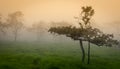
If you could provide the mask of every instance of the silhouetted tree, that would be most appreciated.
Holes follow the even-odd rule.
[[[94,10],[90,7],[86,6],[88,7],[82,7],[82,12],[81,12],[79,17],[74,17],[79,20],[78,21],[78,22],[80,26],[79,28],[73,27],[72,26],[66,27],[59,27],[55,28],[55,27],[50,29],[49,31],[60,34],[63,34],[67,36],[68,37],[70,37],[75,40],[79,40],[80,45],[82,52],[82,62],[84,62],[85,58],[85,51],[83,46],[84,34],[85,30],[90,24],[90,20],[91,18],[94,14]]]
[[[18,34],[23,27],[24,25],[23,26],[23,21],[22,16],[23,18],[23,13],[21,11],[17,11],[8,15],[8,20],[7,18],[8,25],[12,32],[14,36],[14,40],[16,41],[18,36]]]
[[[88,40],[88,62],[87,62],[89,65],[90,61],[90,46],[91,42],[92,44],[96,44],[98,46],[105,46],[110,47],[114,45],[117,45],[118,43],[118,41],[113,39],[114,38],[113,34],[106,34],[99,30],[100,29],[90,27],[88,28],[86,28],[85,31],[84,36],[84,40],[85,38],[87,42]]]
[[[78,19],[78,23],[79,23],[81,30],[82,28],[82,33],[81,31],[83,39],[86,40],[87,38],[88,44],[88,55],[89,57],[90,49],[90,36],[91,38],[90,34],[92,30],[91,28],[92,28],[90,24],[92,23],[90,21],[91,19],[94,14],[94,8],[93,10],[91,6],[85,6],[87,7],[82,7],[82,11],[79,17],[75,18]],[[82,44],[82,48],[81,46],[82,51],[84,51],[83,44]],[[85,53],[83,53],[84,57],[83,57],[85,60]],[[81,44],[82,42],[82,40],[80,40]],[[89,61],[89,58],[88,59]]]
[[[51,22],[50,23],[50,27],[48,28],[53,27],[62,27],[71,26],[72,24],[66,21],[55,21],[57,22],[53,21]],[[58,36],[53,36],[54,41],[57,42],[57,41],[62,42],[66,41],[61,39],[64,39],[64,37]],[[55,38],[56,39],[54,39],[54,38]]]
[[[78,22],[80,26],[81,27],[77,28],[75,26],[71,26],[63,27],[65,26],[61,27],[51,27],[49,30],[49,32],[54,33],[56,33],[60,35],[66,35],[66,36],[71,38],[75,40],[79,40],[80,45],[82,52],[82,62],[84,62],[85,58],[85,51],[83,45],[83,41],[88,41],[88,65],[90,62],[90,43],[92,43],[98,45],[98,46],[103,45],[109,46],[113,44],[114,43],[110,43],[114,41],[115,44],[116,42],[116,40],[113,40],[113,35],[109,34],[105,34],[98,29],[96,28],[92,28],[90,20],[91,20],[91,18],[94,14],[94,8],[93,10],[91,6],[85,6],[87,7],[82,7],[82,11],[79,17],[74,17],[79,20],[78,21]]]

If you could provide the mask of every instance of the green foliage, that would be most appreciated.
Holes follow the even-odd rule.
[[[69,40],[69,42],[63,42],[55,43],[57,42],[51,43],[35,43],[29,42],[31,43],[25,42],[19,42],[15,43],[11,42],[0,42],[0,69],[30,69],[34,68],[44,69],[48,69],[52,68],[59,69],[118,69],[120,68],[119,63],[120,65],[120,51],[119,49],[110,47],[111,48],[105,47],[97,47],[96,45],[92,45],[91,48],[91,59],[92,61],[90,65],[84,64],[83,65],[80,61],[81,57],[81,51],[79,49],[78,42],[76,42]],[[84,44],[85,50],[87,50],[87,44],[85,41]]]

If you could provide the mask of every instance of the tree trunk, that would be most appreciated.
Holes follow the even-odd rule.
[[[16,43],[17,39],[17,34],[16,32],[14,39],[15,38],[14,40]]]
[[[79,40],[81,49],[82,51],[82,61],[84,64],[85,56],[85,51],[83,45],[82,40]]]
[[[18,34],[17,28],[14,32],[14,40],[16,43]]]
[[[38,32],[36,34],[36,41],[39,42],[39,36],[40,36]]]
[[[87,64],[90,64],[90,41],[88,41],[88,60]]]

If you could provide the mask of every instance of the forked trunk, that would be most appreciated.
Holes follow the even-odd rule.
[[[82,61],[84,64],[85,58],[85,52],[82,41],[80,38],[79,43],[80,41],[80,45],[82,52]]]

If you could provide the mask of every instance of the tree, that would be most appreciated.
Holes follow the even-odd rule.
[[[5,35],[7,27],[8,25],[4,22],[2,20],[2,15],[0,15],[0,32],[4,33]]]
[[[99,46],[103,46],[112,47],[114,45],[118,45],[118,41],[113,39],[114,38],[113,34],[106,34],[99,30],[100,29],[90,27],[88,28],[85,29],[84,37],[85,35],[84,40],[85,38],[87,42],[88,40],[88,62],[87,62],[89,65],[90,61],[90,47],[91,43],[96,45]]]
[[[3,31],[4,26],[2,20],[2,16],[0,14],[0,32],[3,32],[4,34],[4,29]]]
[[[50,23],[50,27],[48,28],[53,27],[62,27],[71,26],[72,24],[66,21],[55,21],[57,22],[53,21]],[[61,42],[65,42],[65,40],[61,40],[65,38],[63,36],[59,36],[55,35],[57,36],[52,36],[53,41],[58,42],[56,41]],[[49,34],[50,34],[50,33],[49,32]]]
[[[91,17],[94,15],[94,10],[90,7],[86,6],[88,7],[82,7],[82,12],[81,12],[79,17],[74,17],[79,20],[78,21],[78,22],[80,26],[79,28],[73,27],[72,26],[66,27],[60,27],[62,28],[59,27],[55,28],[55,27],[50,29],[49,31],[52,32],[65,35],[68,37],[69,37],[75,40],[79,40],[80,45],[82,52],[82,62],[84,62],[85,58],[85,51],[83,45],[83,40],[86,40],[84,38],[85,34],[84,36],[85,30],[88,26],[89,28],[90,22]]]
[[[91,6],[85,6],[87,7],[82,7],[82,11],[79,17],[76,17],[77,20],[78,18],[78,22],[80,26],[80,29],[82,29],[82,33],[81,31],[83,39],[86,40],[87,38],[88,44],[88,62],[89,64],[89,60],[90,56],[89,58],[90,54],[90,36],[91,38],[90,34],[92,30],[91,28],[92,28],[90,24],[92,23],[90,21],[91,19],[94,14],[94,8],[93,10]],[[80,41],[81,47],[83,54],[83,59],[84,57],[83,61],[84,63],[85,58],[84,47],[83,49],[82,38]]]
[[[46,32],[45,31],[47,30],[45,23],[46,22],[41,21],[40,22],[32,24],[32,27],[28,28],[29,31],[32,32],[30,31],[35,32],[37,40],[38,41],[41,39],[39,38],[43,36],[41,35]]]
[[[91,22],[90,21],[92,17],[94,14],[94,8],[93,10],[91,6],[85,6],[87,7],[82,7],[82,12],[81,12],[79,17],[74,17],[79,20],[78,21],[78,22],[80,26],[81,27],[77,28],[75,26],[71,26],[63,27],[65,26],[59,27],[51,27],[49,30],[49,32],[54,33],[56,33],[60,35],[66,35],[68,37],[72,38],[73,40],[77,40],[79,41],[82,52],[82,62],[84,62],[85,58],[85,51],[83,45],[83,41],[87,41],[88,43],[88,62],[87,62],[89,65],[90,61],[90,43],[91,43],[95,44],[99,46],[104,45],[109,46],[110,44],[112,42],[117,43],[116,40],[113,40],[113,35],[109,34],[105,34],[98,29],[99,28],[94,28],[91,26]],[[111,44],[112,45],[113,43]]]
[[[23,27],[24,26],[23,23],[22,16],[23,18],[23,13],[21,11],[17,11],[8,15],[8,20],[7,18],[8,25],[11,30],[13,35],[14,35],[14,41],[16,41],[18,37],[18,34]]]

